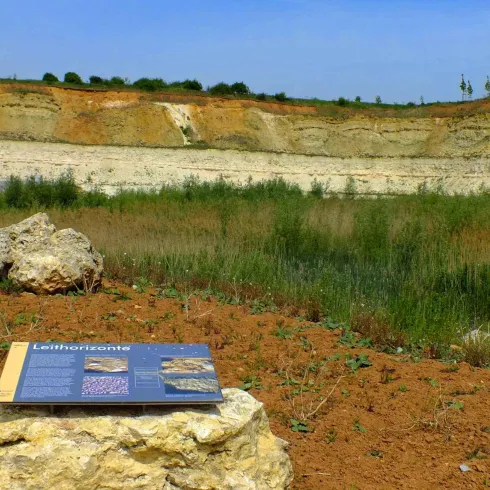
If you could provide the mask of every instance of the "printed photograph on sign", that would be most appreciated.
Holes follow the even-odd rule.
[[[203,373],[214,373],[214,367],[211,359],[207,358],[162,358],[162,368],[165,374],[166,373],[198,374]]]
[[[86,357],[84,364],[84,371],[87,373],[124,373],[128,372],[128,357],[111,357],[107,356],[105,357]]]
[[[81,395],[86,395],[129,395],[129,381],[127,377],[117,376],[87,376],[83,378]]]
[[[172,377],[173,378],[166,377],[164,380],[165,390],[167,395],[194,394],[218,393],[220,389],[216,378],[188,377],[178,377],[180,378]]]

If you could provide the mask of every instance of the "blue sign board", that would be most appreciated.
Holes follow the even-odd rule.
[[[0,381],[0,403],[19,404],[91,404],[192,404],[215,403],[223,401],[222,395],[208,346],[203,344],[90,344],[13,342]]]

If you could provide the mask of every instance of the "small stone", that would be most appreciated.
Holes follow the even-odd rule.
[[[471,468],[464,464],[461,464],[460,467],[459,467],[462,472],[467,472],[471,471]]]

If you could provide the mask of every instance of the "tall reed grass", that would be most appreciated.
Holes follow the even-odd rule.
[[[296,186],[280,179],[234,186],[222,180],[203,182],[191,177],[180,186],[163,186],[159,192],[122,191],[112,198],[98,192],[83,193],[73,186],[70,175],[54,182],[11,179],[0,196],[0,226],[8,225],[41,209],[46,209],[58,227],[70,226],[86,234],[104,254],[107,274],[131,283],[143,277],[157,284],[177,283],[183,287],[203,287],[222,291],[245,300],[254,300],[262,305],[289,304],[301,309],[315,310],[338,321],[348,322],[363,315],[381,318],[416,342],[449,342],[468,330],[490,323],[490,194],[452,196],[426,191],[416,195],[377,199],[339,199],[334,195],[324,196],[315,182],[310,193],[304,193]]]

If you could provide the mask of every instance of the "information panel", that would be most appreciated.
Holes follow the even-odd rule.
[[[208,346],[203,344],[90,344],[13,342],[0,381],[0,403],[19,404],[91,404],[196,404],[221,402],[223,399]]]

